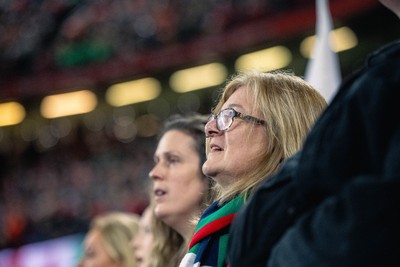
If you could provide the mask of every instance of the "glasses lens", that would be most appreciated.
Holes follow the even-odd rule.
[[[229,128],[232,123],[232,120],[235,114],[233,110],[231,109],[225,109],[220,112],[217,118],[217,126],[220,131],[223,131]]]

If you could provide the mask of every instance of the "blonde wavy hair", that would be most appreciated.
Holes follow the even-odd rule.
[[[174,267],[178,266],[181,260],[184,256],[186,254],[188,245],[180,234],[170,227],[163,222],[155,216],[153,216],[152,221],[152,229],[154,237],[153,245],[151,253],[150,266],[148,267]]]
[[[95,217],[91,223],[90,228],[91,230],[95,229],[99,231],[104,241],[105,248],[110,257],[117,262],[120,262],[122,267],[136,267],[136,261],[130,245],[130,242],[134,237],[138,231],[139,227],[139,222],[140,216],[136,214],[124,212],[115,212],[112,212]]]
[[[227,83],[223,90],[215,107],[212,111],[213,114],[218,114],[223,105],[236,90],[241,87],[245,88],[251,102],[254,103],[252,110],[252,114],[260,114],[265,122],[265,136],[267,139],[267,148],[260,155],[256,155],[256,160],[246,164],[253,164],[245,177],[233,177],[232,182],[228,187],[223,188],[217,183],[214,188],[216,191],[216,200],[223,202],[227,201],[238,195],[243,193],[246,199],[251,194],[260,182],[269,177],[276,172],[283,161],[293,155],[301,148],[305,138],[316,120],[327,106],[327,104],[325,100],[318,91],[300,77],[296,76],[291,71],[286,71],[262,72],[254,70],[252,71],[239,73],[231,78]],[[252,138],[254,124],[249,124],[249,130],[247,135],[242,138]],[[209,148],[207,144],[207,154]]]

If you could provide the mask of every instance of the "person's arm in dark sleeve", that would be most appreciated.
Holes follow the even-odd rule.
[[[363,266],[399,266],[400,260],[400,131],[398,128],[388,147],[381,175],[372,176],[359,176],[354,178],[351,183],[347,184],[340,193],[324,200],[321,204],[298,219],[294,225],[286,232],[273,249],[268,262],[264,266],[274,267],[281,266]],[[263,235],[259,238],[269,238]]]

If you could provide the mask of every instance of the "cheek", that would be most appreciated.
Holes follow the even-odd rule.
[[[151,251],[152,246],[153,242],[153,238],[151,237],[147,237],[144,243],[145,243],[145,247],[144,249],[149,252]]]
[[[187,201],[191,203],[196,203],[196,205],[202,201],[204,193],[205,193],[209,185],[205,183],[203,177],[198,177],[198,173],[194,174],[192,173],[190,177],[192,177],[191,179],[187,181],[184,187],[182,187],[180,193],[179,191],[180,196],[185,195],[185,198],[189,200],[189,199],[192,201]]]
[[[259,135],[257,132],[254,133],[256,136],[247,139],[247,137],[243,138],[237,138],[237,140],[232,140],[229,147],[230,148],[225,155],[231,159],[226,162],[231,165],[242,165],[243,163],[252,161],[260,157],[260,155],[264,153],[267,148],[267,141],[265,135]]]
[[[235,130],[231,132],[227,132],[225,135],[225,152],[229,152],[224,154],[226,156],[241,154],[242,149],[246,149],[253,138],[249,137],[247,137],[249,133],[248,132],[238,128],[236,129]]]
[[[177,172],[174,180],[173,180],[175,184],[175,190],[178,194],[182,194],[186,188],[190,190],[193,187],[198,187],[200,182],[201,181],[199,177],[198,178],[200,172],[199,167],[198,165],[187,165],[184,170],[183,168],[179,173]]]
[[[161,205],[157,204],[156,204],[154,208],[154,215],[158,218],[162,218],[164,214],[163,213],[163,208],[159,206]]]

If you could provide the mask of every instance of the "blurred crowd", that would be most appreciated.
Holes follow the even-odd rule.
[[[261,17],[273,16],[281,11],[307,4],[314,4],[313,0],[268,1],[258,0],[243,1],[231,0],[216,1],[210,0],[199,1],[195,0],[154,0],[150,1],[138,0],[87,0],[83,1],[69,0],[47,0],[37,1],[17,0],[17,1],[0,1],[0,59],[2,63],[0,67],[1,72],[10,74],[16,72],[21,74],[34,70],[74,67],[95,62],[103,61],[115,56],[133,55],[145,48],[150,49],[178,42],[183,42],[199,35],[216,34],[225,31],[242,23],[251,21]]]
[[[0,248],[9,247],[16,247],[24,244],[86,231],[91,218],[100,213],[107,211],[127,211],[140,214],[147,203],[147,193],[148,173],[153,164],[154,137],[139,137],[128,143],[123,143],[101,131],[95,133],[79,127],[66,137],[59,140],[58,144],[45,151],[39,151],[33,141],[21,148],[15,147],[12,153],[4,150],[0,155]]]
[[[315,3],[313,0],[291,0],[287,1],[269,0],[251,0],[247,1],[229,0],[216,1],[210,0],[84,0],[43,0],[39,1],[18,0],[14,1],[0,1],[0,82],[4,77],[21,75],[34,71],[53,69],[73,68],[92,63],[104,61],[116,56],[134,55],[142,50],[190,40],[200,35],[218,34],[246,22],[273,15],[286,9]],[[44,151],[39,150],[34,141],[16,141],[11,149],[0,149],[0,248],[11,247],[72,233],[86,231],[91,218],[102,211],[113,210],[122,210],[140,213],[147,204],[147,193],[146,189],[148,172],[153,164],[152,156],[155,148],[155,137],[139,137],[128,142],[122,142],[101,132],[90,133],[85,129],[77,129],[78,133],[70,134],[55,145]]]
[[[256,0],[246,1],[226,0],[222,1],[174,0],[87,0],[83,1],[69,0],[47,0],[37,1],[17,0],[0,2],[0,77],[23,75],[32,71],[71,68],[107,60],[111,57],[136,54],[142,50],[190,40],[200,35],[217,34],[243,23],[290,8],[295,8],[312,0],[271,1]],[[86,231],[89,219],[100,212],[108,210],[124,210],[140,213],[147,201],[146,187],[148,172],[153,163],[154,137],[139,137],[128,142],[122,142],[101,132],[89,133],[87,129],[80,129],[81,133],[69,134],[43,150],[38,149],[34,140],[15,141],[3,139],[1,145],[8,148],[0,151],[0,248],[19,245],[72,233]]]

